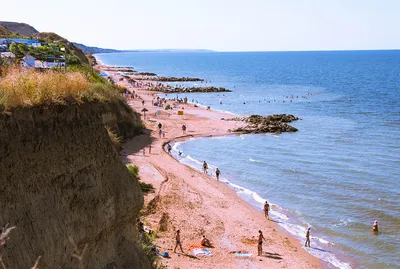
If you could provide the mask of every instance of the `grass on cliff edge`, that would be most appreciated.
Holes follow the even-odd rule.
[[[27,107],[43,105],[66,104],[81,104],[91,102],[107,102],[111,101],[122,100],[119,88],[109,83],[101,82],[95,82],[83,72],[70,72],[64,73],[50,70],[46,71],[25,70],[17,68],[9,70],[4,76],[0,78],[0,111],[18,107]]]

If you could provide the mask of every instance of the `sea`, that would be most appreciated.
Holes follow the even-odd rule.
[[[266,199],[272,206],[272,219],[303,243],[307,227],[311,227],[311,248],[305,248],[308,252],[324,261],[327,268],[400,268],[400,51],[330,51],[308,52],[138,52],[95,55],[104,64],[119,66],[132,66],[138,71],[154,72],[161,76],[190,77],[201,77],[205,82],[184,83],[189,86],[218,86],[230,89],[231,93],[204,93],[178,94],[179,98],[187,97],[189,101],[199,105],[241,116],[256,114],[265,115],[285,113],[297,116],[300,120],[290,123],[300,131],[293,133],[244,135],[231,135],[222,137],[193,139],[173,144],[174,156],[181,162],[200,170],[203,160],[208,162],[213,174],[217,166],[221,171],[221,180],[235,190],[240,197],[260,211]],[[379,227],[379,234],[372,233],[372,225],[377,219]]]

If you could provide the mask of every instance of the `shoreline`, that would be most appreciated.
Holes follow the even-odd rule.
[[[295,268],[321,268],[325,262],[313,256],[303,249],[300,241],[276,223],[264,219],[263,213],[258,210],[242,198],[230,187],[227,184],[213,180],[208,176],[204,176],[196,169],[184,164],[169,154],[164,151],[163,145],[168,142],[183,141],[192,138],[208,137],[232,135],[226,127],[231,127],[238,124],[234,122],[220,121],[221,117],[227,118],[234,117],[234,115],[213,111],[207,111],[203,108],[195,107],[191,104],[185,105],[179,105],[185,107],[185,113],[189,111],[184,117],[183,122],[195,122],[202,121],[202,125],[207,122],[218,121],[217,128],[211,128],[208,126],[198,126],[197,130],[190,131],[190,136],[183,137],[179,134],[181,129],[169,125],[183,120],[178,117],[168,112],[163,111],[160,117],[149,116],[162,108],[152,107],[149,110],[146,125],[155,131],[157,121],[161,122],[169,128],[173,128],[166,132],[166,139],[159,139],[156,134],[149,138],[153,143],[153,150],[152,155],[148,156],[147,149],[145,158],[137,149],[133,154],[129,154],[124,162],[138,165],[141,169],[140,174],[143,182],[154,184],[157,195],[166,195],[164,188],[165,183],[165,174],[170,174],[174,177],[180,178],[179,173],[170,172],[161,167],[168,162],[168,166],[180,170],[184,170],[184,174],[191,174],[191,177],[198,177],[203,180],[212,182],[207,182],[207,187],[201,189],[199,192],[200,197],[207,197],[208,192],[210,187],[215,188],[224,193],[227,199],[232,201],[243,210],[247,211],[245,215],[248,215],[264,232],[264,236],[270,240],[264,250],[271,251],[271,245],[278,245],[281,253],[285,253],[284,258],[280,259],[275,259],[272,257],[262,257],[262,261],[256,261],[256,244],[253,242],[259,228],[254,228],[247,239],[253,244],[244,244],[240,238],[230,239],[231,245],[235,245],[242,250],[247,250],[253,253],[253,258],[243,259],[234,258],[232,254],[227,254],[224,261],[225,266],[207,267],[208,260],[213,258],[202,258],[200,264],[202,268],[226,268],[226,260],[228,257],[233,267],[239,259],[242,263],[252,264],[260,268],[277,268],[282,267]],[[159,239],[156,240],[156,244],[163,250],[169,250],[171,252],[173,245],[173,241],[169,239],[166,243],[165,239],[173,237],[173,230],[169,229],[167,234],[162,233]],[[164,93],[150,92],[142,88],[130,88],[135,90],[148,104],[155,95]],[[152,229],[157,230],[157,221],[162,217],[157,213],[146,217],[150,221],[149,225]],[[185,268],[186,262],[181,259],[177,263],[173,262],[175,256],[172,254],[172,259],[167,262],[181,268]],[[183,180],[179,183],[198,189],[195,183],[188,180]],[[200,240],[200,233],[193,238],[193,230],[189,236],[191,243],[195,243]],[[135,99],[129,103],[139,111],[141,106],[140,101]],[[234,207],[231,214],[227,214],[225,222],[232,222],[232,219],[236,219],[228,215],[235,215],[237,210]],[[156,195],[149,195],[145,197],[145,203],[152,201]],[[178,211],[167,207],[166,211],[171,215],[175,215]],[[107,71],[112,77],[118,81],[120,77],[114,72]],[[150,141],[144,142],[142,137],[138,139],[143,146],[147,146]],[[214,207],[211,210],[221,211],[226,207]],[[134,140],[124,145],[124,151],[129,148],[130,143],[135,142]],[[159,182],[153,178],[157,173],[159,178],[164,178]],[[183,232],[184,242],[187,236],[184,231],[185,227],[180,227]],[[174,221],[170,221],[173,227],[180,226]],[[281,241],[288,242],[286,247],[282,247]],[[206,232],[207,237],[215,240],[215,236],[211,236]],[[148,175],[151,168],[156,169],[158,173],[154,171]],[[216,242],[216,246],[224,248],[226,253],[227,246],[219,246]],[[174,218],[183,221],[182,215]],[[117,82],[122,85],[130,87],[124,82]],[[246,223],[246,226],[253,225],[255,223]],[[176,196],[182,199],[186,194],[184,195]],[[215,249],[211,249],[214,258]],[[146,158],[151,158],[155,160],[146,160]],[[225,233],[218,235],[223,237]],[[270,230],[274,232],[270,235]]]

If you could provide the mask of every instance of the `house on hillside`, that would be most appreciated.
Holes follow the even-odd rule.
[[[62,57],[58,59],[49,57],[45,59],[38,59],[28,54],[22,58],[22,65],[27,68],[49,69],[54,68],[60,68],[65,66],[65,61],[63,57]]]
[[[28,46],[38,47],[48,43],[40,42],[39,40],[33,39],[15,38],[0,38],[0,45],[6,45],[8,48],[11,44],[15,43],[20,44],[25,44]]]
[[[11,64],[15,62],[15,58],[16,58],[14,54],[12,52],[6,51],[1,51],[0,49],[0,63],[7,64]]]

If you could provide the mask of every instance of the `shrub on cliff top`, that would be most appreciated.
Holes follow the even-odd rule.
[[[41,105],[62,104],[78,103],[79,104],[95,101],[111,101],[121,99],[121,97],[117,90],[110,84],[91,83],[84,73],[76,72],[72,72],[62,73],[52,70],[41,72],[33,70],[13,69],[8,71],[6,75],[0,80],[0,110],[17,107],[25,107]]]

